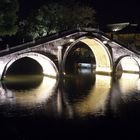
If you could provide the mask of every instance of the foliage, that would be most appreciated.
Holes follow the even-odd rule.
[[[56,32],[64,30],[72,29],[77,27],[93,27],[95,24],[95,12],[93,8],[86,6],[81,6],[77,4],[74,4],[72,7],[67,5],[55,3],[50,3],[52,4],[45,5],[41,7],[38,11],[35,11],[32,13],[30,15],[24,22],[24,26],[22,26],[22,30],[24,34],[32,37],[33,38],[41,37]]]
[[[19,7],[18,2],[17,0],[0,0],[0,36],[11,35],[15,34],[17,32],[18,26],[16,24],[17,20],[17,16],[16,14],[18,10]]]

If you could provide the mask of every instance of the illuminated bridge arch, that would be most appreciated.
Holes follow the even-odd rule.
[[[137,60],[136,60],[133,58],[129,56],[125,56],[123,57],[119,60],[119,61],[116,66],[116,72],[120,72],[135,73],[139,73],[140,72],[140,68],[138,63]]]
[[[101,73],[108,74],[112,73],[113,69],[112,70],[113,65],[112,58],[110,53],[108,49],[101,41],[96,38],[91,38],[84,37],[80,38],[70,45],[65,52],[63,59],[63,70],[65,73],[66,58],[67,60],[68,55],[73,47],[78,43],[83,43],[90,48],[90,49],[94,55],[96,63],[96,73]]]
[[[15,57],[8,62],[5,67],[2,75],[2,78],[5,76],[8,69],[8,67],[9,69],[11,65],[18,60],[22,59],[23,58],[30,58],[34,60],[39,63],[42,68],[44,76],[45,75],[51,76],[53,77],[57,77],[58,73],[58,70],[55,64],[51,59],[44,55],[34,52],[31,52],[27,53],[21,54]]]

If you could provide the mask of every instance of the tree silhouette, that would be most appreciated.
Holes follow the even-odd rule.
[[[81,6],[77,4],[75,4],[72,6],[61,4],[55,3],[51,3],[47,5],[43,5],[38,11],[33,11],[28,18],[24,22],[24,26],[22,26],[22,31],[24,35],[29,36],[33,38],[41,37],[53,33],[64,30],[73,29],[77,27],[94,27],[96,23],[95,20],[95,10],[92,8],[88,6]]]
[[[16,24],[17,20],[17,16],[16,14],[19,8],[18,1],[16,0],[0,0],[0,36],[10,35],[14,35],[17,31],[18,27]]]

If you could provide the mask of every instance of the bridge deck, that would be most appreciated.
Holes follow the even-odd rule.
[[[78,29],[66,31],[60,32],[44,37],[34,40],[18,45],[10,48],[6,48],[6,49],[0,51],[0,56],[2,56],[18,51],[29,48],[42,44],[49,42],[55,42],[56,40],[68,38],[72,36],[79,36],[83,34],[91,34],[97,37],[101,38],[101,34],[103,34],[103,32],[102,32],[97,29],[82,28],[78,28]]]

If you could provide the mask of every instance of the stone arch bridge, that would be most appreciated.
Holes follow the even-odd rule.
[[[104,35],[100,30],[94,29],[85,28],[83,29],[78,29],[59,33],[49,36],[20,45],[14,47],[9,49],[7,49],[0,51],[0,79],[2,80],[6,74],[7,71],[11,66],[16,61],[26,57],[30,58],[34,60],[42,67],[43,73],[43,74],[55,77],[59,76],[59,73],[66,73],[65,65],[68,57],[77,44],[85,45],[88,49],[90,49],[93,54],[95,58],[96,66],[96,73],[105,74],[111,74],[115,72],[120,70],[122,71],[129,72],[140,73],[140,56],[138,53],[131,50],[110,39]]]

